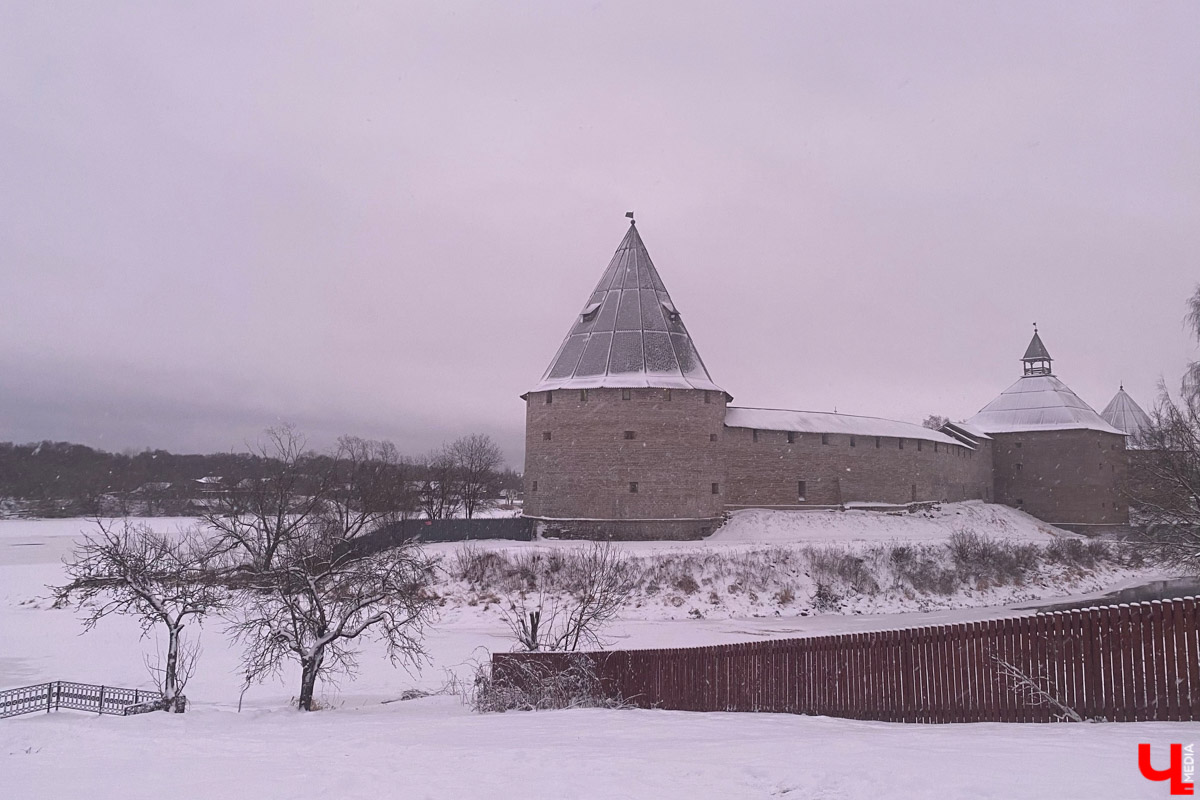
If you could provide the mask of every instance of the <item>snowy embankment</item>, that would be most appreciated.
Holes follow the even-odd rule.
[[[1165,723],[1118,725],[904,725],[779,715],[587,710],[473,715],[452,696],[394,702],[406,689],[438,690],[451,672],[469,676],[472,661],[512,647],[495,602],[485,612],[476,590],[459,580],[445,586],[446,605],[425,639],[430,659],[419,672],[393,667],[370,642],[363,647],[360,676],[319,689],[324,711],[306,716],[289,708],[300,678],[293,664],[277,680],[243,690],[238,653],[216,620],[187,629],[202,639],[200,669],[186,689],[193,705],[188,714],[114,718],[64,711],[0,721],[0,797],[152,798],[166,791],[179,800],[219,797],[295,798],[373,798],[395,795],[441,798],[773,797],[830,798],[1127,798],[1163,796],[1166,785],[1148,783],[1136,771],[1136,743],[1149,741],[1162,753],[1167,743],[1194,741],[1194,725]],[[44,586],[63,580],[60,561],[87,520],[0,521],[0,689],[61,678],[152,689],[144,661],[156,659],[157,644],[128,619],[108,618],[86,636],[72,610],[50,608]],[[610,633],[617,647],[671,647],[929,624],[1012,614],[1002,606],[900,614],[801,614],[802,589],[791,605],[749,604],[748,592],[727,592],[722,614],[705,607],[707,586],[689,594],[672,587],[647,596],[644,586]],[[783,517],[743,511],[710,542],[622,544],[636,560],[709,557],[709,573],[693,572],[698,585],[723,558],[764,555],[783,547],[800,565],[804,548],[942,547],[964,517],[998,537],[1005,526],[983,528],[977,516],[991,509],[941,509],[940,536],[926,529],[933,518],[843,515]],[[487,543],[478,547],[510,556],[567,552],[587,545],[569,542]],[[1021,515],[1005,535],[1016,544],[1054,543],[1054,534]],[[436,544],[449,568],[461,548]],[[840,539],[835,524],[852,525],[857,534]],[[150,520],[157,528],[173,529],[180,520]],[[1045,587],[1045,596],[1069,593],[1071,587]],[[1115,584],[1135,578],[1112,572]],[[694,603],[706,618],[689,618]]]
[[[1095,591],[1148,574],[1135,553],[1110,542],[1092,541],[1049,525],[1015,509],[969,501],[916,511],[738,511],[707,540],[696,542],[619,542],[637,575],[636,590],[621,615],[625,620],[792,618],[823,614],[879,614],[996,606]],[[440,555],[450,581],[440,589],[447,607],[468,605],[482,613],[499,615],[533,595],[571,592],[573,555],[587,543],[543,540],[534,543],[484,542],[468,545],[430,545]]]
[[[708,541],[722,544],[780,542],[815,544],[882,543],[897,541],[907,543],[944,542],[956,531],[973,530],[995,539],[1045,543],[1056,537],[1070,537],[1074,535],[1010,507],[976,501],[936,505],[930,509],[908,512],[903,510],[887,511],[850,510],[846,511],[779,511],[750,509],[734,512],[729,519]]]

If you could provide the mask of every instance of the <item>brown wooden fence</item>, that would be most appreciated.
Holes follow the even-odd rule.
[[[555,672],[581,657],[594,667],[604,694],[643,707],[698,711],[751,711],[814,714],[858,719],[937,723],[990,721],[1045,722],[1068,718],[1067,708],[1082,717],[1112,721],[1200,720],[1200,614],[1196,597],[939,626],[695,648],[599,652],[580,654],[494,654],[492,674],[502,681],[533,670]]]

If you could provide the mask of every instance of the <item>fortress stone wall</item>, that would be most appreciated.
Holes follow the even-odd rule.
[[[978,448],[911,438],[827,433],[799,433],[726,427],[724,445],[727,480],[726,508],[748,507],[797,508],[871,502],[899,504],[928,501],[991,500],[991,463],[990,442]]]
[[[1124,494],[1128,465],[1124,433],[1108,423],[1052,374],[1050,357],[1036,331],[1023,359],[1025,375],[969,420],[931,431],[913,424],[868,417],[730,406],[731,396],[713,382],[636,229],[632,224],[538,385],[523,396],[526,406],[525,515],[543,521],[546,532],[565,537],[612,538],[698,538],[715,530],[728,510],[751,507],[791,509],[844,506],[848,504],[978,500],[1014,505],[1050,523],[1082,528],[1128,523]]]

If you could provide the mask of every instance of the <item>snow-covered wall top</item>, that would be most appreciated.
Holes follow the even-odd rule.
[[[1051,375],[1031,375],[1022,377],[974,416],[966,423],[989,434],[1031,431],[1086,429],[1118,434],[1124,433],[1108,423],[1061,381]]]
[[[649,387],[724,391],[713,383],[677,310],[659,276],[635,226],[631,225],[594,291],[588,299],[541,381],[532,392],[566,389]]]
[[[916,424],[879,418],[823,412],[734,407],[729,407],[726,412],[725,425],[731,427],[810,433],[829,433],[913,439],[963,446],[961,442],[945,434]]]

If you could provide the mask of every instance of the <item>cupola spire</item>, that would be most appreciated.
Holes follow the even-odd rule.
[[[1042,342],[1038,333],[1037,324],[1035,321],[1033,336],[1021,360],[1024,364],[1024,376],[1052,375],[1052,359],[1046,348]]]

